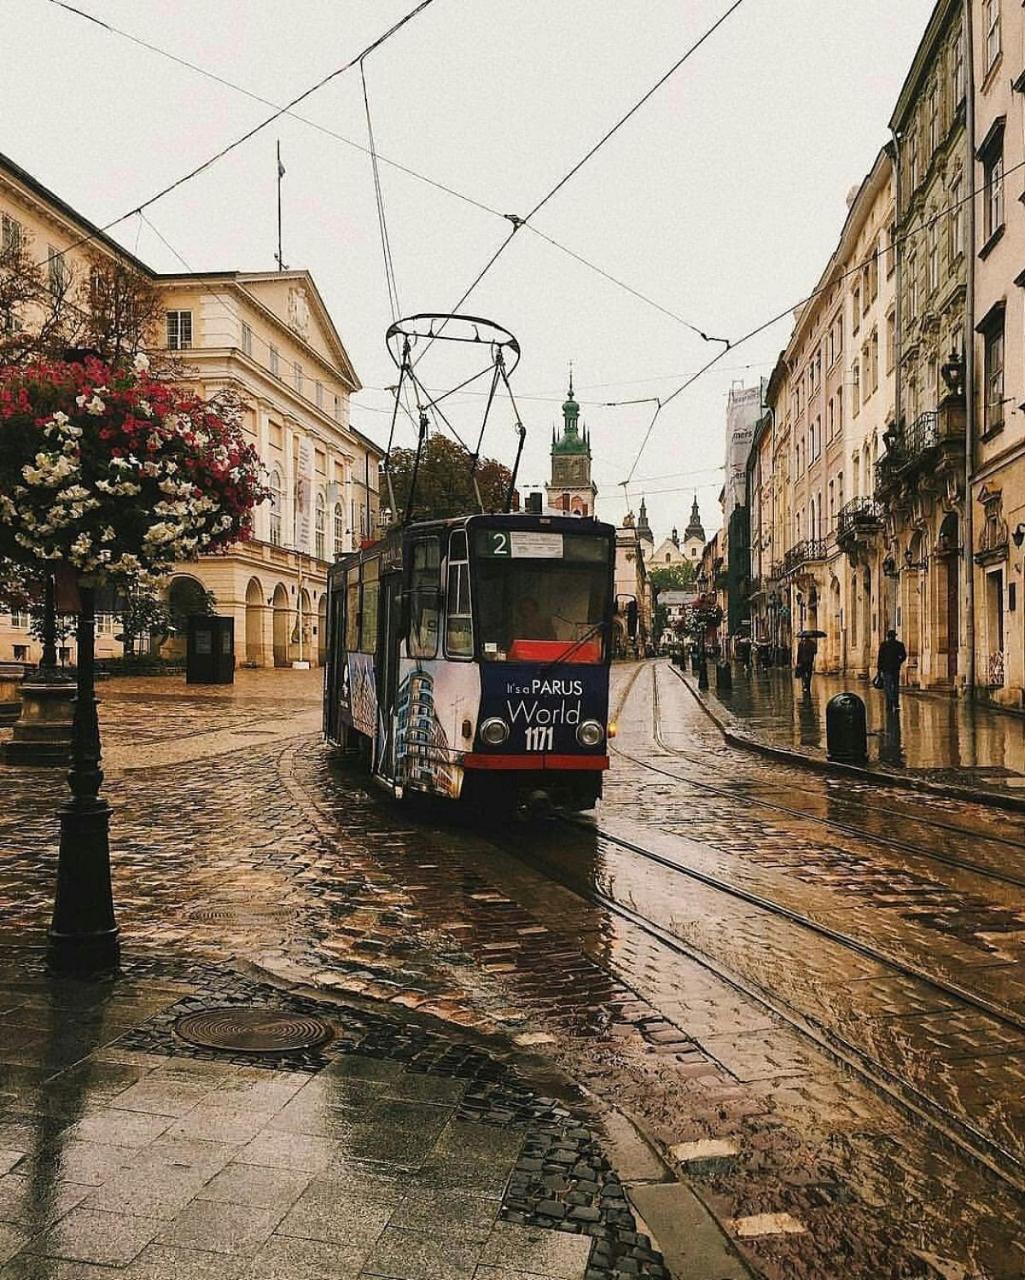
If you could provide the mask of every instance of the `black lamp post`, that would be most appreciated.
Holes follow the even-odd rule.
[[[109,848],[110,806],[98,795],[104,777],[100,765],[100,737],[95,690],[95,586],[82,580],[79,585],[81,602],[77,630],[77,682],[72,737],[72,754],[68,782],[71,794],[61,810],[57,885],[53,916],[48,935],[48,964],[53,971],[64,976],[84,976],[117,969],[119,957],[118,929],[114,915]]]
[[[116,970],[119,959],[118,929],[114,915],[109,848],[110,806],[98,795],[103,779],[95,686],[95,583],[90,579],[79,579],[80,604],[77,627],[77,679],[72,736],[71,767],[67,776],[71,795],[61,809],[57,883],[53,916],[48,935],[47,959],[50,970],[61,975],[78,977]],[[81,362],[94,352],[75,348],[64,353],[67,363]]]

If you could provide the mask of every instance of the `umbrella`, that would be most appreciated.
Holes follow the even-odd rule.
[[[798,638],[826,638],[827,634],[825,631],[819,630],[803,630],[798,632]]]

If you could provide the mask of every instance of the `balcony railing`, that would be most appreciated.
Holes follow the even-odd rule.
[[[784,575],[793,572],[806,563],[822,561],[826,558],[826,541],[822,539],[808,539],[798,543],[787,552],[784,558],[782,571]]]
[[[865,496],[852,499],[841,508],[837,518],[837,543],[854,540],[859,536],[863,536],[882,527],[884,512],[883,506],[872,498]]]
[[[892,487],[901,474],[917,465],[945,439],[954,439],[960,430],[953,418],[944,418],[934,409],[921,414],[908,426],[904,428],[888,446],[887,452],[875,463],[876,491],[884,496]]]

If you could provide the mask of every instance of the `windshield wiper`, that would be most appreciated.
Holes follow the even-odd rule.
[[[582,645],[596,634],[604,629],[605,624],[602,620],[592,626],[558,657],[545,664],[543,670],[567,661]]]

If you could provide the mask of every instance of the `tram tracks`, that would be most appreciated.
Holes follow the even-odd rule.
[[[794,1003],[723,961],[708,949],[674,931],[645,914],[634,901],[625,902],[595,882],[585,885],[545,858],[543,871],[565,887],[631,925],[673,953],[698,964],[766,1010],[913,1116],[917,1116],[967,1157],[980,1163],[1020,1194],[1025,1194],[1025,1150],[980,1126],[969,1115],[955,1112],[907,1072],[887,1063],[867,1045],[856,1042],[848,1032]],[[597,836],[603,843],[676,876],[682,876],[819,938],[825,946],[834,946],[868,960],[890,974],[943,997],[952,1014],[967,1012],[985,1017],[1017,1033],[1025,1034],[1025,1017],[952,980],[928,972],[796,910],[711,873],[669,857],[635,840],[582,819],[564,819],[567,825]],[[622,713],[643,668],[638,668],[630,677],[618,700],[617,716]],[[945,1060],[939,1054],[934,1063],[937,1079],[942,1077]],[[692,781],[658,768],[654,770],[680,782]],[[875,839],[872,833],[850,828],[860,839]],[[738,799],[736,793],[710,786],[706,789]],[[805,811],[793,810],[794,817],[814,821]],[[917,857],[931,852],[912,845]],[[847,827],[826,819],[821,825]],[[615,748],[625,759],[635,760],[630,754]],[[1017,885],[1018,879],[992,876]],[[904,844],[883,840],[895,848]],[[963,869],[978,870],[973,863]]]
[[[982,863],[870,830],[863,826],[817,815],[807,810],[760,797],[752,798],[732,789],[676,773],[630,754],[616,744],[614,752],[639,767],[700,791],[725,798],[736,804],[766,809],[870,843],[1018,888],[1025,888],[1025,875],[997,869]],[[1003,846],[1025,852],[1025,843],[1004,837],[985,834],[926,818],[913,817],[896,810],[879,810],[874,812],[890,812],[904,820],[931,826],[974,841]],[[653,738],[664,751],[711,772],[721,774],[725,771],[666,743],[662,730],[656,669],[653,665]],[[831,798],[829,802],[855,808],[859,802]],[[759,780],[746,777],[742,780],[757,784]],[[633,688],[632,680],[626,693],[628,697]]]

